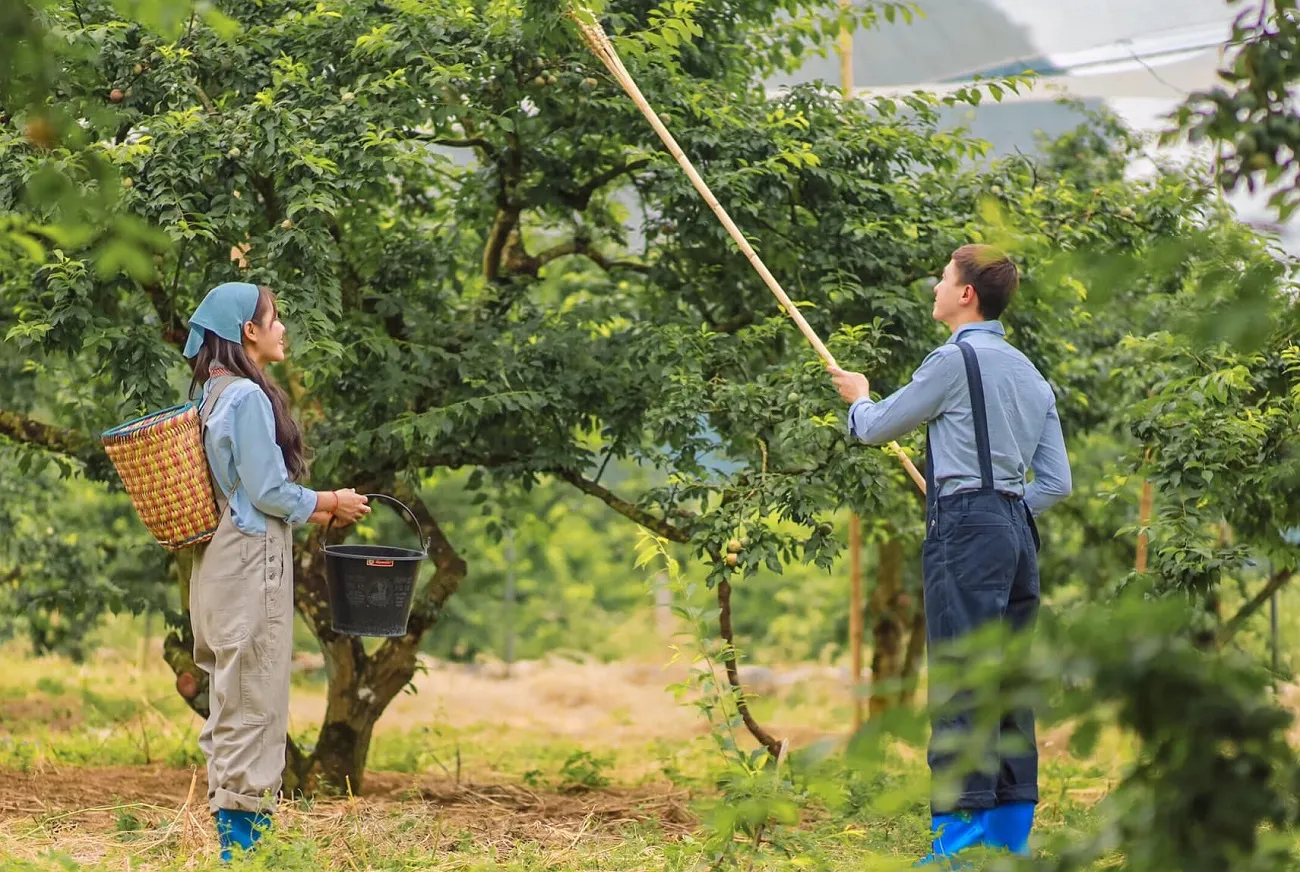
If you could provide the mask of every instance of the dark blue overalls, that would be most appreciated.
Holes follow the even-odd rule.
[[[1032,628],[1040,601],[1037,555],[1038,538],[1032,517],[1020,496],[995,490],[984,390],[978,358],[972,345],[959,341],[970,394],[982,487],[939,497],[931,462],[927,462],[927,533],[923,546],[924,599],[931,674],[954,665],[945,655],[946,644],[990,622],[1003,620],[1016,631]],[[989,736],[986,764],[963,777],[957,801],[933,799],[932,810],[935,814],[983,810],[1011,803],[1036,802],[1038,761],[1032,711],[1018,709],[1002,716],[997,739]],[[953,765],[956,754],[945,745],[945,739],[971,733],[971,715],[946,712],[932,715],[932,734],[928,760],[935,781]]]

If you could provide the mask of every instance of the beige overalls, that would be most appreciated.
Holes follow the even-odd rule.
[[[271,812],[280,788],[285,759],[293,634],[292,534],[290,525],[281,519],[267,516],[265,536],[246,535],[234,523],[228,500],[214,482],[221,521],[212,540],[197,549],[190,583],[190,611],[196,664],[208,674],[210,714],[198,739],[208,764],[209,806],[214,815],[218,809]],[[220,394],[235,378],[216,377],[200,411],[204,428]]]

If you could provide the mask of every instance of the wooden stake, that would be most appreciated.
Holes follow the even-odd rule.
[[[853,512],[849,520],[850,602],[849,628],[853,703],[852,716],[852,725],[855,734],[863,723],[862,677],[864,624],[861,564],[861,534],[859,517]]]
[[[1145,528],[1150,524],[1153,507],[1153,484],[1148,480],[1144,480],[1140,498],[1138,523],[1141,528],[1138,534],[1135,564],[1135,571],[1140,574],[1147,573],[1149,546],[1149,534]]]
[[[1139,530],[1136,549],[1135,571],[1140,574],[1146,573],[1148,565],[1149,543],[1149,534],[1145,528],[1149,526],[1153,510],[1153,502],[1154,496],[1153,485],[1149,479],[1144,479],[1142,485],[1138,520]],[[1149,463],[1151,459],[1151,451],[1148,447],[1144,460]]]
[[[828,366],[837,367],[836,361],[760,258],[751,245],[709,188],[647,100],[623,64],[603,29],[589,10],[574,5],[568,15],[576,24],[584,41],[633,101],[707,204],[809,343]],[[917,487],[924,493],[926,482],[911,460],[895,441],[886,446],[901,462]]]
[[[849,521],[849,562],[850,566],[849,641],[851,658],[852,726],[854,734],[861,728],[863,721],[862,677],[864,628],[863,599],[861,568],[861,523],[857,513],[852,512]],[[838,49],[840,64],[840,81],[843,101],[852,99],[853,87],[852,58],[853,45],[852,35],[847,27],[841,27],[838,37]],[[842,13],[850,9],[850,0],[839,0]]]

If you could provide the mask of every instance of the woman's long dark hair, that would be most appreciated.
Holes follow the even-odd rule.
[[[190,397],[197,396],[196,389],[209,380],[212,365],[222,366],[235,375],[250,379],[263,391],[270,401],[274,415],[277,443],[281,450],[285,465],[291,479],[297,481],[307,476],[308,468],[301,430],[289,412],[286,394],[254,364],[241,343],[230,342],[209,331],[205,331],[204,342],[193,362],[193,378],[190,390]],[[267,287],[261,286],[253,320],[261,326],[277,312],[275,296]]]

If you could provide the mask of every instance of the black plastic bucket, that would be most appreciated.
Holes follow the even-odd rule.
[[[427,546],[417,520],[411,510],[395,498],[381,494],[367,494],[368,499],[384,499],[401,508],[411,520],[424,551],[385,545],[326,545],[324,549],[333,630],[341,634],[362,636],[397,637],[405,635],[419,569],[428,556]]]

